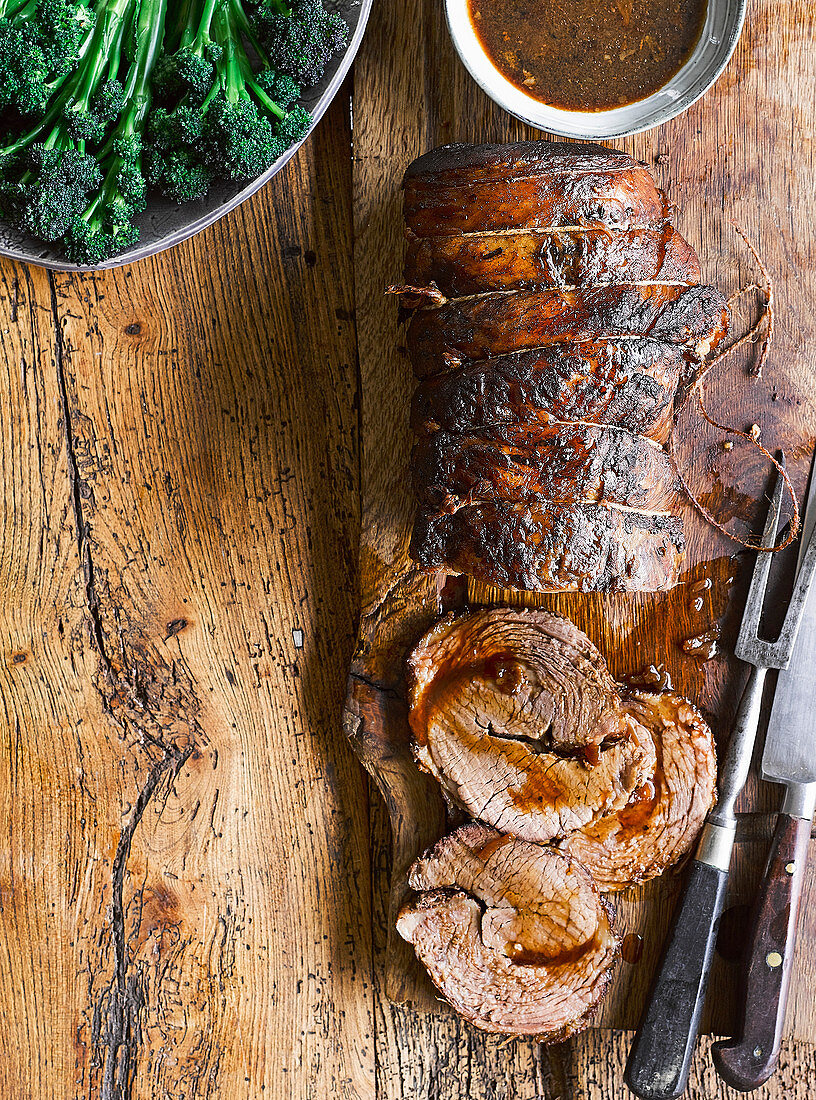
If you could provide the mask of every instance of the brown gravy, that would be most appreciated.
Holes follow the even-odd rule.
[[[644,98],[664,86],[689,58],[701,34],[706,12],[706,0],[468,0],[470,18],[483,47],[502,74],[525,93],[556,108],[591,111],[615,108]]]

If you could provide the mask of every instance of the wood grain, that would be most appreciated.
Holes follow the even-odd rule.
[[[766,0],[753,4],[735,59],[713,91],[681,117],[655,131],[615,144],[649,165],[678,208],[677,225],[702,256],[703,277],[729,295],[763,278],[733,222],[755,242],[774,280],[776,335],[761,379],[753,373],[759,349],[751,344],[718,365],[706,386],[706,401],[713,415],[743,431],[758,423],[767,447],[784,446],[795,485],[801,494],[816,431],[816,381],[811,362],[816,325],[811,305],[816,293],[816,248],[810,228],[810,205],[816,179],[812,140],[803,107],[816,99],[816,60],[807,45],[814,12],[813,3]],[[406,649],[433,615],[434,589],[413,572],[405,549],[413,508],[406,472],[410,441],[406,415],[413,386],[393,303],[381,293],[386,284],[400,281],[403,257],[400,180],[407,163],[430,147],[450,141],[502,141],[538,135],[506,116],[479,91],[457,60],[447,37],[441,5],[424,0],[378,6],[356,67],[354,153],[355,268],[361,385],[363,527],[361,553],[363,621],[352,673],[400,693],[400,666]],[[571,596],[530,598],[470,583],[465,594],[471,603],[540,603],[574,619],[604,651],[616,676],[623,677],[654,663],[666,666],[676,689],[698,702],[709,717],[720,742],[727,734],[745,673],[729,654],[744,595],[749,557],[687,506],[687,568],[677,589],[665,596]],[[677,461],[705,504],[744,537],[758,526],[771,470],[758,451],[736,439],[730,451],[721,446],[728,434],[703,422],[693,401],[678,412]],[[644,936],[644,954],[636,967],[621,964],[598,1024],[634,1027],[680,884],[676,871],[620,899],[619,926]],[[744,819],[729,892],[730,924],[738,923],[764,859],[767,831],[763,824],[778,804],[774,788],[753,781],[743,800]],[[811,993],[816,927],[805,900],[789,1021],[792,1035],[816,1039],[816,1014]],[[399,823],[393,864],[398,874],[416,851],[410,841],[433,833],[440,810],[438,798],[390,806]],[[722,1033],[734,1025],[737,964],[727,946],[713,973],[706,1027]],[[422,1009],[437,1008],[420,979],[412,990],[404,979],[403,952],[386,958],[387,992]],[[718,654],[707,662],[683,652],[681,643],[714,627],[720,637]],[[459,1025],[412,1017],[409,1008],[380,1008],[394,1026],[415,1018],[417,1045],[425,1027],[435,1036]],[[734,300],[734,330],[743,332],[757,315],[758,295],[750,291]],[[388,594],[406,584],[413,594],[399,614]],[[816,871],[812,860],[805,891],[816,890]]]
[[[255,201],[190,243],[138,266],[95,275],[67,276],[5,264],[0,268],[2,473],[5,514],[0,540],[2,687],[0,894],[0,1096],[48,1098],[357,1097],[374,1093],[374,1053],[370,985],[371,921],[366,787],[337,720],[351,645],[358,527],[355,347],[351,266],[348,98],[341,97],[314,139]]]

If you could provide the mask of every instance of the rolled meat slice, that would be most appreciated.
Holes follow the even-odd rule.
[[[607,988],[618,947],[607,906],[588,873],[575,861],[553,849],[506,836],[479,825],[469,823],[447,836],[413,865],[408,880],[419,896],[401,909],[396,929],[410,943],[444,997],[461,1016],[487,1032],[533,1036],[549,1042],[560,1041],[584,1027]]]
[[[672,460],[657,444],[619,428],[595,425],[555,423],[538,427],[508,426],[473,435],[439,431],[415,445],[412,460],[414,483],[419,502],[427,508],[451,514],[462,507],[481,502],[526,503],[544,501],[567,504],[594,503],[615,504],[650,512],[668,513],[676,501],[680,486]]]
[[[656,772],[634,795],[625,807],[570,835],[563,843],[563,848],[588,867],[602,891],[615,891],[657,876],[689,852],[715,799],[717,771],[716,753],[711,730],[698,711],[687,700],[672,693],[636,693],[625,701],[629,713],[651,732],[656,750]]]
[[[420,766],[436,777],[452,801],[474,818],[523,839],[541,842],[560,837],[624,805],[653,772],[656,760],[651,735],[624,711],[600,654],[574,625],[541,611],[514,611],[504,608],[444,620],[421,641],[410,657],[410,724],[415,737],[415,756]]]
[[[632,284],[570,291],[554,290],[493,293],[455,300],[435,309],[415,311],[407,330],[407,346],[415,371],[419,376],[440,371],[465,360],[480,360],[560,343],[628,336],[649,336],[692,349],[701,358],[726,335],[729,313],[724,297],[711,286],[637,286]]]
[[[550,420],[610,424],[664,442],[671,429],[674,396],[680,377],[691,370],[688,351],[681,346],[648,338],[561,344],[472,363],[425,379],[414,394],[411,416],[412,429],[423,435],[440,429],[467,432],[509,424],[547,424]]]
[[[605,230],[518,231],[477,235],[419,238],[409,231],[405,273],[406,283],[416,286],[435,286],[447,297],[466,296],[495,290],[532,289],[643,282],[697,284],[700,280],[700,264],[694,250],[670,224],[616,233]]]
[[[459,509],[453,515],[421,508],[415,521],[410,548],[411,555],[422,568],[464,574],[498,587],[537,592],[582,591],[664,591],[677,584],[684,545],[682,518],[674,516],[651,515],[621,508],[588,504],[567,506],[540,502],[533,504],[476,504]]]
[[[473,702],[480,696],[496,727],[511,736],[525,736],[547,744],[569,747],[597,743],[621,733],[626,715],[616,684],[602,655],[583,631],[567,619],[537,608],[497,608],[451,613],[440,618],[418,642],[407,659],[410,723],[418,743],[423,743],[434,700],[450,678],[472,678]]]
[[[417,237],[427,237],[506,230],[572,226],[625,230],[658,225],[668,218],[667,204],[647,169],[622,152],[593,145],[574,145],[542,141],[499,145],[449,145],[432,150],[410,164],[403,179],[405,223]]]
[[[417,389],[412,402],[411,421],[415,433],[427,434],[440,429],[468,432],[510,424],[545,424],[552,420],[610,424],[664,442],[670,432],[673,414],[673,399],[680,377],[692,370],[685,347],[644,338],[614,341],[606,340],[561,344],[472,363],[426,378]]]

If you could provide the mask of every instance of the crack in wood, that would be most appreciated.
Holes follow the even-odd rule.
[[[100,660],[106,672],[110,673],[111,669],[101,618],[87,523],[84,517],[82,502],[82,482],[73,438],[72,415],[69,402],[65,372],[66,352],[57,297],[56,282],[53,272],[49,272],[48,278],[55,343],[55,362],[65,439],[72,506],[75,522],[79,555],[84,577],[85,598],[93,636]]]
[[[183,749],[173,745],[167,747],[163,757],[155,763],[141,789],[130,817],[122,829],[112,867],[111,927],[115,958],[114,978],[101,995],[93,1013],[92,1040],[94,1048],[94,1064],[102,1068],[100,1100],[131,1100],[137,1052],[141,1039],[139,1015],[145,1004],[145,994],[140,972],[130,973],[127,937],[125,927],[124,878],[135,832],[160,784],[167,777],[171,785],[193,750],[192,744]]]

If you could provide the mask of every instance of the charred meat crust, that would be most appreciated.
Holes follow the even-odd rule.
[[[554,166],[575,171],[601,170],[614,172],[640,167],[639,163],[624,152],[593,143],[556,142],[541,140],[494,144],[450,143],[430,150],[410,163],[404,175],[403,186],[407,187],[413,181],[433,183],[455,183],[474,178],[501,180],[513,173],[540,172]]]
[[[611,911],[583,867],[553,849],[524,842],[477,825],[466,825],[442,840],[411,868],[411,885],[421,892],[401,910],[397,924],[398,932],[411,943],[442,994],[461,1015],[486,1032],[533,1035],[544,1041],[557,1042],[585,1026],[606,991],[618,946],[612,925]]]
[[[728,308],[722,294],[709,286],[621,286],[567,291],[555,290],[489,294],[450,302],[434,310],[416,312],[408,326],[407,345],[416,372],[424,375],[444,369],[451,358],[475,360],[561,343],[627,336],[649,336],[666,342],[694,347],[703,342],[707,348],[716,346],[727,330]]]
[[[452,297],[502,290],[645,282],[697,284],[700,278],[699,260],[691,247],[670,224],[653,228],[613,233],[606,230],[495,233],[481,235],[419,238],[409,230],[405,282],[418,286],[436,286],[444,296]]]
[[[664,442],[671,428],[674,395],[680,378],[689,368],[687,350],[677,345],[648,338],[621,341],[599,340],[558,345],[467,364],[426,378],[417,389],[412,402],[411,425],[419,435],[439,429],[466,432],[512,424],[544,424],[550,420],[587,422],[616,426]]]
[[[530,503],[544,500],[556,503],[572,504],[581,502],[618,504],[641,510],[666,513],[675,502],[680,488],[671,458],[652,442],[622,429],[605,425],[555,424],[534,427],[508,426],[474,434],[438,431],[415,446],[412,461],[415,488],[422,506],[451,514],[464,506],[479,502]]]
[[[589,228],[631,229],[663,223],[668,217],[667,203],[647,170],[626,155],[588,145],[571,147],[560,143],[534,142],[503,146],[452,146],[432,151],[410,165],[404,179],[404,210],[407,227],[419,237],[511,229],[577,225]]]
[[[684,545],[682,520],[674,516],[655,516],[599,505],[557,505],[541,502],[534,505],[482,504],[465,507],[451,515],[420,508],[411,540],[410,554],[424,569],[448,569],[500,587],[534,592],[582,591],[661,591],[670,589],[677,582]]]

